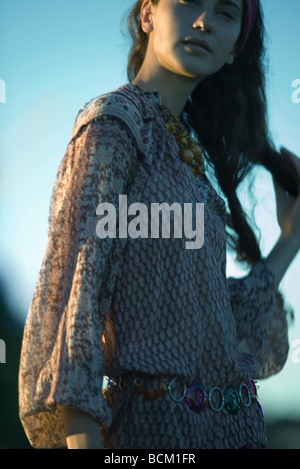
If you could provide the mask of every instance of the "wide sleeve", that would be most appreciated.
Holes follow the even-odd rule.
[[[114,285],[112,279],[118,268],[122,242],[118,237],[101,239],[96,235],[96,226],[99,219],[96,215],[97,206],[104,201],[118,207],[120,194],[127,194],[137,169],[137,155],[136,148],[125,126],[112,118],[100,118],[81,127],[75,138],[70,141],[59,168],[51,199],[48,238],[48,242],[24,330],[19,373],[19,403],[20,417],[29,441],[35,448],[49,448],[66,446],[61,406],[67,406],[88,412],[103,428],[111,425],[111,412],[102,395],[103,372],[102,333],[107,317],[108,308]],[[118,220],[118,209],[115,214]]]
[[[283,295],[280,291],[275,289],[275,277],[267,259],[263,257],[252,269],[248,275],[242,278],[227,278],[230,295],[232,310],[235,317],[239,347],[242,352],[250,353],[255,357],[257,365],[256,375],[254,378],[259,379],[266,378],[279,372],[283,367],[287,359],[289,350],[287,312],[284,303]]]

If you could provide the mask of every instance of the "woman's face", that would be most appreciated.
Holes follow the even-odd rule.
[[[144,31],[150,33],[148,45],[151,49],[151,55],[157,59],[159,66],[164,68],[174,73],[194,78],[204,78],[220,70],[225,63],[232,63],[234,58],[234,47],[240,35],[243,13],[243,0],[160,0],[157,5],[148,4],[149,13],[148,20],[143,26]],[[197,40],[205,41],[209,46],[210,52],[193,42]]]

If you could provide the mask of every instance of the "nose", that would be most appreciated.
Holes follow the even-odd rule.
[[[213,27],[212,18],[210,14],[206,11],[199,16],[195,22],[194,21],[193,28],[196,29],[201,28],[202,31],[211,32]]]

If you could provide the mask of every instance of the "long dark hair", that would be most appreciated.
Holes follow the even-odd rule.
[[[243,51],[235,60],[234,64],[225,66],[218,72],[202,81],[196,88],[187,102],[183,112],[187,125],[199,139],[207,153],[208,162],[214,170],[221,189],[227,199],[229,210],[227,217],[227,234],[228,244],[237,254],[238,261],[254,265],[262,258],[260,247],[237,195],[238,186],[249,175],[256,165],[264,166],[278,181],[281,186],[292,196],[297,196],[300,190],[299,177],[294,167],[275,148],[268,133],[267,116],[267,106],[265,90],[265,54],[264,41],[265,33],[262,10],[259,5],[256,21]],[[129,13],[127,23],[132,42],[128,60],[127,73],[130,82],[134,79],[143,63],[146,52],[148,38],[141,28],[140,11],[143,0],[138,0]],[[158,4],[160,0],[152,0],[152,4]]]

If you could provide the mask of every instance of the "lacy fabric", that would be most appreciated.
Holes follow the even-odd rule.
[[[242,407],[235,416],[223,411],[218,413],[207,407],[200,413],[193,412],[184,402],[174,402],[167,393],[154,401],[143,398],[134,388],[129,394],[112,389],[102,392],[103,376],[119,376],[126,372],[141,372],[153,375],[164,374],[183,378],[188,382],[199,382],[206,388],[236,386],[247,380],[267,377],[280,371],[284,365],[288,352],[286,312],[281,293],[275,290],[275,278],[266,258],[258,262],[248,275],[240,279],[226,278],[226,209],[224,200],[219,196],[205,176],[194,177],[190,167],[181,161],[176,140],[166,130],[160,109],[161,97],[157,91],[144,92],[135,86],[128,84],[111,93],[92,99],[78,114],[70,141],[58,171],[50,206],[48,242],[25,326],[19,374],[20,418],[30,442],[35,448],[52,448],[66,446],[61,406],[68,406],[86,411],[100,424],[105,448],[237,448],[247,445],[266,446],[264,421],[257,405]],[[204,245],[199,249],[186,249],[187,237],[151,238],[120,237],[100,239],[96,233],[98,204],[109,203],[115,207],[117,226],[120,218],[119,195],[127,195],[127,204],[144,203],[150,215],[152,203],[192,204],[193,224],[195,228],[196,203],[204,203]]]

